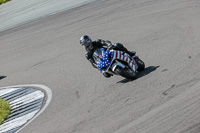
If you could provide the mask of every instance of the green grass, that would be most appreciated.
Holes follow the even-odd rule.
[[[0,0],[0,5],[9,1],[12,1],[10,0]]]
[[[0,98],[0,126],[3,122],[8,116],[11,112],[11,108],[9,102],[4,100]]]

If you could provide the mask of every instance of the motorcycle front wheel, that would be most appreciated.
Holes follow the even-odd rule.
[[[125,69],[123,68],[117,67],[115,71],[115,73],[116,73],[121,76],[128,79],[135,79],[136,77],[136,73],[133,71],[129,69]]]
[[[138,66],[138,67],[137,71],[140,72],[144,70],[145,68],[145,63],[140,59],[138,58],[140,57],[137,57],[133,59],[135,60],[135,61]]]

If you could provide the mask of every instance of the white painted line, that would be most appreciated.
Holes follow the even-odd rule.
[[[0,96],[2,96],[7,93],[9,93],[16,90],[17,89],[2,89],[4,90],[0,90]]]
[[[12,108],[20,107],[18,106],[24,105],[28,103],[32,102],[41,98],[45,98],[43,97],[46,96],[45,99],[46,101],[44,105],[40,110],[36,110],[30,113],[20,117],[7,122],[6,122],[0,126],[0,132],[3,132],[11,130],[18,127],[22,126],[19,130],[15,131],[18,132],[20,131],[30,123],[45,110],[50,103],[52,98],[52,93],[51,89],[46,86],[37,84],[28,84],[26,85],[20,85],[4,87],[0,87],[0,95],[5,95],[3,94],[9,93],[18,89],[24,88],[26,87],[35,88],[37,91],[30,93],[17,99],[13,101],[11,101],[11,106],[15,106]],[[42,90],[44,91],[46,95],[44,95],[44,93],[40,90]],[[36,89],[39,88],[41,89]]]
[[[37,110],[21,117],[14,119],[2,125],[0,129],[0,132],[6,132],[13,129],[18,127],[24,124],[25,123],[35,115],[39,110]]]
[[[41,91],[37,91],[32,93],[31,93],[22,97],[15,100],[11,102],[10,103],[11,106],[15,106],[11,109],[14,109],[22,105],[24,105],[31,102],[41,98],[45,96],[44,95]],[[24,101],[23,103],[21,102]]]

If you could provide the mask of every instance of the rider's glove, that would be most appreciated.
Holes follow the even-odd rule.
[[[111,43],[108,47],[108,50],[112,50],[115,46],[112,44]]]

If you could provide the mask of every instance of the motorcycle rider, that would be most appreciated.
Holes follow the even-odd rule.
[[[90,62],[94,68],[98,68],[97,65],[94,60],[92,56],[93,56],[94,51],[99,48],[107,48],[116,50],[123,51],[130,55],[130,56],[134,56],[136,52],[134,51],[132,52],[127,50],[123,45],[124,44],[118,43],[113,44],[109,41],[105,41],[101,39],[96,39],[98,40],[92,41],[92,39],[87,35],[83,35],[80,39],[80,43],[83,47],[84,44],[86,51],[85,56]],[[112,76],[112,74],[110,74],[104,71],[102,71],[103,75],[108,78]]]

